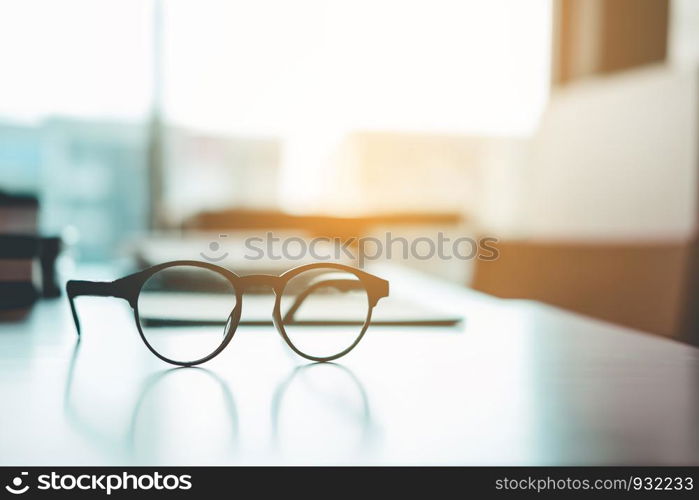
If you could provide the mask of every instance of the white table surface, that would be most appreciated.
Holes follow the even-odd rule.
[[[455,328],[371,328],[357,349],[334,364],[311,364],[293,354],[272,327],[241,327],[224,353],[200,368],[173,368],[154,357],[141,342],[128,305],[119,299],[86,297],[78,300],[84,334],[78,345],[66,298],[39,303],[24,322],[0,323],[0,463],[6,465],[362,464],[592,465],[623,464],[699,464],[699,349],[530,302],[501,300],[404,272],[384,269],[394,294],[419,295],[432,304],[465,315],[464,324]]]

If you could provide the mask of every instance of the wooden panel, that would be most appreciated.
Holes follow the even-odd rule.
[[[604,11],[602,21],[600,64],[600,72],[607,73],[622,70],[648,64],[665,61],[667,45],[669,9],[668,0],[614,0],[604,2],[603,7]]]
[[[613,72],[650,64],[663,62],[666,58],[669,14],[669,0],[558,0],[554,3],[553,56],[552,80],[554,84],[563,84],[593,75]]]
[[[499,243],[500,258],[494,261],[479,261],[476,266],[473,285],[475,289],[501,297],[538,300],[597,318],[646,331],[676,338],[689,339],[683,330],[692,326],[686,324],[685,311],[693,244],[680,242],[649,244],[582,244],[509,241]]]

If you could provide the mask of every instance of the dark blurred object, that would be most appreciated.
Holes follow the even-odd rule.
[[[203,212],[185,221],[184,228],[208,231],[213,230],[273,229],[296,230],[304,230],[313,236],[346,239],[354,237],[361,237],[377,227],[436,225],[451,225],[461,223],[464,218],[462,214],[454,213],[406,213],[353,217],[341,217],[310,215],[294,215],[279,211],[244,210],[234,209],[221,211]]]
[[[53,297],[60,296],[60,289],[56,282],[55,264],[61,247],[60,237],[41,238],[37,234],[38,199],[34,195],[0,193],[0,317],[14,319],[23,316],[39,297]]]
[[[41,278],[42,288],[42,296],[48,298],[61,296],[61,289],[57,282],[56,261],[61,250],[62,246],[62,240],[58,237],[45,237],[41,238],[40,253]]]
[[[22,194],[11,194],[0,191],[0,234],[35,234],[37,229],[38,201],[36,197],[32,195]]]
[[[34,195],[0,192],[0,317],[6,319],[14,319],[21,318],[38,298],[40,294],[39,283],[34,268],[39,256],[40,244],[36,236],[38,211],[39,205],[38,200]]]
[[[29,235],[0,235],[0,311],[3,317],[12,317],[21,316],[40,296],[40,286],[34,269],[40,253],[40,242],[37,237]]]
[[[61,248],[61,240],[57,237],[40,238],[36,236],[12,234],[13,235],[0,235],[0,311],[14,310],[28,308],[40,297],[57,297],[62,295],[56,279],[55,264]]]

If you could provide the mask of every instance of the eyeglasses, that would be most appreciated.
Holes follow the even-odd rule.
[[[309,264],[292,269],[280,275],[255,275],[241,276],[214,264],[197,261],[174,261],[155,266],[111,282],[71,280],[65,285],[78,335],[81,329],[74,299],[79,296],[117,297],[127,300],[133,310],[137,328],[148,349],[163,361],[180,366],[192,366],[211,360],[228,345],[241,321],[242,296],[245,291],[257,308],[267,305],[263,292],[271,288],[274,293],[273,323],[290,348],[300,356],[313,361],[331,361],[349,353],[363,337],[371,321],[372,310],[380,299],[389,295],[389,281],[352,267],[333,263]],[[253,325],[269,322],[252,321]]]

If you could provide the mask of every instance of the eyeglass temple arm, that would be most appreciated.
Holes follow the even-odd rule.
[[[329,279],[315,282],[305,289],[298,295],[296,297],[292,305],[287,311],[282,319],[282,323],[287,324],[292,322],[295,314],[310,294],[311,294],[319,288],[327,287],[331,287],[343,292],[360,289],[364,289],[365,285],[360,281],[349,279]]]
[[[74,300],[77,296],[88,296],[115,297],[126,298],[123,293],[119,284],[120,280],[109,282],[101,282],[77,280],[69,280],[66,285],[66,291],[69,301],[78,336],[81,334],[81,327]]]

